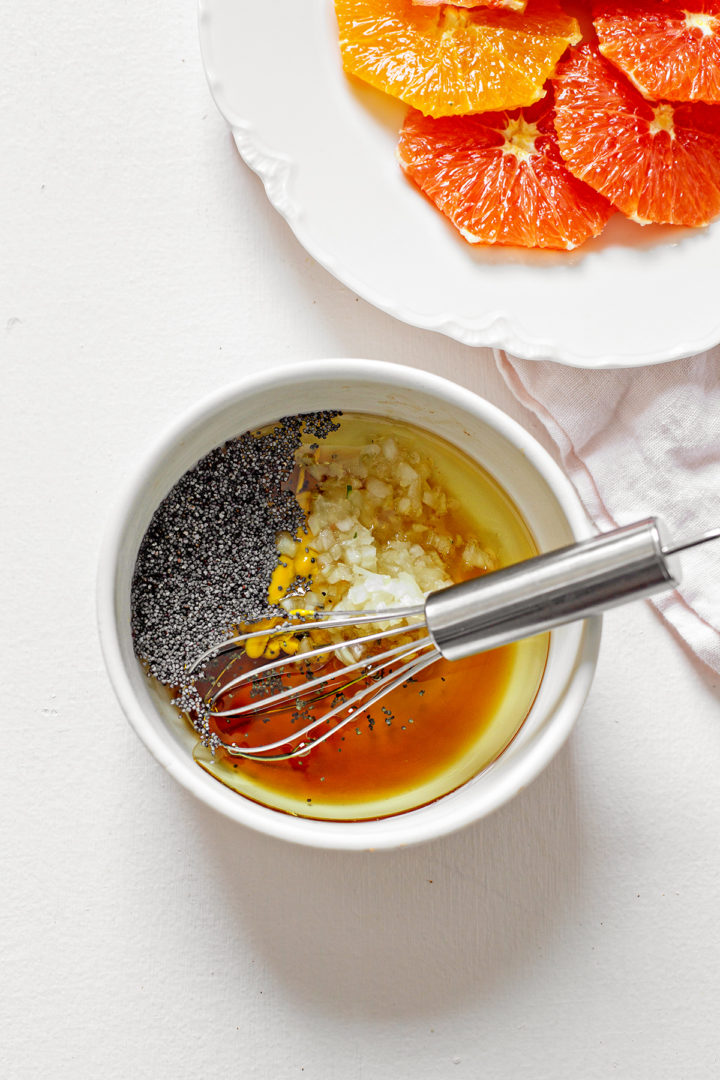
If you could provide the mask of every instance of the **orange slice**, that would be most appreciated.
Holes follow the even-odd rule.
[[[571,249],[601,232],[612,211],[611,204],[569,173],[560,156],[552,119],[552,106],[543,102],[530,109],[470,116],[433,119],[411,110],[400,134],[398,157],[404,170],[471,243],[514,245],[533,247]]]
[[[576,20],[566,15],[554,0],[530,0],[524,14],[485,8],[468,10],[444,4],[434,7],[414,6],[411,0],[335,0],[344,69],[429,115],[438,116],[479,112],[529,105],[544,96],[544,85],[569,43],[579,41],[580,33]]]
[[[688,0],[686,5],[670,0],[599,0],[593,7],[593,23],[597,32],[600,52],[623,72],[644,96],[655,99],[662,98],[677,101],[700,101],[720,103],[720,0]]]
[[[524,11],[527,5],[527,0],[452,0],[451,7],[468,8],[489,7],[520,11]],[[438,0],[412,0],[413,6],[439,7]]]
[[[555,125],[561,154],[571,172],[609,199],[630,218],[642,224],[657,222],[690,226],[705,225],[720,212],[720,108],[700,103],[680,104],[647,101],[618,70],[600,55],[594,46],[583,45],[559,66],[554,82],[556,105]]]

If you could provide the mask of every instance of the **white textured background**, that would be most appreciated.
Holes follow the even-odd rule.
[[[203,83],[192,2],[110,0],[92,5],[0,0],[0,336],[2,363],[2,867],[0,879],[0,1075],[7,1080],[225,1077],[324,1080],[434,1080],[484,1076],[496,1080],[693,1080],[720,1076],[719,989],[720,684],[692,663],[645,604],[608,616],[597,681],[574,736],[547,772],[505,810],[452,838],[398,854],[348,855],[296,849],[244,831],[198,805],[161,771],[127,727],[105,677],[94,626],[94,575],[104,520],[119,486],[158,431],[190,404],[241,373],[315,356],[367,355],[433,370],[483,393],[539,433],[502,387],[489,355],[401,325],[371,309],[313,264],[267,205],[260,185],[242,164]]]

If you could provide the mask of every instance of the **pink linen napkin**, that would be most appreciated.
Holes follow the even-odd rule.
[[[497,367],[516,397],[540,418],[557,445],[562,464],[599,529],[607,529],[653,515],[664,518],[675,542],[720,527],[720,348],[698,356],[658,366],[604,371],[584,371],[555,364],[519,360],[496,351]],[[657,596],[652,602],[694,654],[720,674],[720,540],[682,555],[684,576],[680,589]]]

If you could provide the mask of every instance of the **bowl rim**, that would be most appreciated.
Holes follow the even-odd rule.
[[[379,381],[384,387],[426,392],[486,423],[520,451],[550,487],[576,540],[591,536],[595,530],[573,485],[545,448],[515,420],[474,391],[440,375],[386,361],[356,358],[328,358],[279,365],[238,379],[215,390],[180,415],[159,434],[130,475],[108,516],[97,569],[96,614],[101,650],[111,685],[129,724],[159,763],[190,793],[231,820],[280,839],[322,849],[351,850],[393,849],[435,839],[464,827],[495,811],[540,774],[567,739],[587,697],[594,675],[599,650],[602,620],[598,615],[582,622],[575,667],[562,700],[549,721],[525,748],[519,765],[495,787],[494,797],[476,810],[468,806],[462,813],[424,815],[420,821],[412,818],[412,811],[386,818],[353,822],[326,821],[289,815],[264,806],[228,789],[189,760],[181,761],[170,738],[162,738],[149,722],[131,684],[123,658],[115,610],[116,582],[126,525],[145,487],[190,429],[194,431],[240,396],[267,390],[282,383],[314,383],[333,378],[351,382]],[[441,808],[449,796],[444,796],[429,805]]]

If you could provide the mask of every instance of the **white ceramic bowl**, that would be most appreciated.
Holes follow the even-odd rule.
[[[375,361],[336,359],[278,368],[226,388],[195,408],[168,431],[138,471],[110,523],[99,570],[98,615],[102,647],[111,681],[128,719],[143,742],[175,778],[202,801],[236,821],[267,834],[316,847],[344,849],[392,848],[438,837],[482,817],[502,805],[539,774],[566,739],[584,703],[594,673],[600,636],[599,618],[552,631],[546,672],[538,695],[519,734],[495,762],[457,790],[424,807],[389,818],[357,822],[329,822],[295,817],[258,805],[222,785],[192,761],[193,734],[153,688],[134,655],[130,629],[130,585],[139,545],[157,505],[187,469],[206,453],[229,438],[288,414],[335,408],[378,414],[415,423],[453,442],[478,460],[514,499],[543,551],[591,535],[592,530],[575,490],[544,449],[516,423],[486,401],[447,380],[416,370]]]

